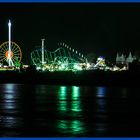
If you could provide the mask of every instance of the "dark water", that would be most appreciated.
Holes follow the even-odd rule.
[[[0,87],[0,137],[105,137],[136,136],[140,136],[140,96],[139,87],[107,87],[69,86],[32,85],[14,84],[1,84]]]

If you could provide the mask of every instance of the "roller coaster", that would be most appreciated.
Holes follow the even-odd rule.
[[[42,62],[42,49],[41,47],[37,49],[32,51],[31,54],[31,60],[33,65],[37,65],[36,66],[39,70],[40,68],[46,70],[54,71],[61,70],[81,70],[85,68],[87,63],[87,58],[81,53],[74,49],[70,47],[65,43],[60,43],[62,42],[58,43],[58,47],[55,51],[51,52],[46,50],[46,49],[43,50],[44,56],[43,61],[45,62]]]

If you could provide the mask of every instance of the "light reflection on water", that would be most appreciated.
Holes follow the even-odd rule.
[[[64,132],[62,133],[64,134],[68,134],[66,135],[64,136],[68,136],[67,135],[71,136],[79,135],[79,137],[82,133],[82,135],[85,134],[85,130],[83,122],[79,120],[62,120],[58,121],[58,125],[57,123],[58,126],[57,126],[60,133]]]
[[[20,134],[20,132],[18,130],[16,131],[13,129],[17,129],[21,127],[23,123],[23,119],[20,117],[16,116],[21,108],[19,104],[19,100],[18,99],[20,98],[19,89],[19,85],[17,84],[13,84],[7,83],[9,84],[4,84],[0,85],[0,92],[1,90],[0,97],[0,128],[2,128],[1,133],[2,133],[1,135],[2,137],[15,136],[19,136]]]
[[[14,93],[17,88],[17,84],[4,84],[3,87],[3,92],[8,93]]]
[[[58,107],[59,105],[58,110],[63,111],[67,111],[67,87],[65,86],[60,86],[58,93],[58,102],[59,100]]]
[[[103,98],[107,97],[106,96],[106,88],[104,87],[97,87],[96,97]]]
[[[2,118],[2,120],[4,127],[11,128],[16,128],[22,124],[22,119],[18,117],[8,116],[6,116]]]
[[[96,111],[101,113],[102,112],[107,112],[107,101],[105,97],[106,97],[106,92],[105,87],[98,87],[97,89],[96,98],[97,96],[96,100],[97,110]]]
[[[80,87],[74,86],[72,86],[72,99],[71,106],[71,110],[74,111],[79,112],[77,111],[82,111],[82,108],[80,94],[81,94],[80,91]]]
[[[107,123],[108,119],[107,108],[106,91],[106,88],[104,87],[97,87],[96,98],[97,96],[96,101],[96,115],[95,113],[96,117],[96,121],[95,128],[96,136],[100,136],[105,135],[106,132],[108,128],[108,124]]]
[[[49,136],[53,137],[57,136],[74,137],[94,137],[109,136],[112,134],[111,136],[122,136],[122,131],[116,131],[116,125],[127,129],[128,124],[124,116],[129,116],[127,115],[128,109],[128,98],[131,94],[129,93],[133,92],[133,104],[138,106],[140,97],[137,93],[138,89],[134,88],[100,87],[76,86],[64,86],[42,85],[28,85],[12,84],[1,84],[0,87],[0,136],[4,137],[21,136],[29,136],[36,137],[34,136],[45,137]],[[136,101],[134,97],[137,97]]]
[[[69,119],[64,119],[64,116],[62,116],[62,119],[58,120],[57,123],[57,128],[59,131],[61,133],[73,136],[78,135],[84,135],[86,132],[86,130],[84,122],[82,119],[83,118],[83,114],[81,113],[82,109],[81,100],[80,94],[81,95],[80,91],[80,87],[74,86],[67,87],[65,86],[60,86],[58,94],[58,102],[59,100],[58,106],[58,110],[60,114],[65,114],[65,117]]]

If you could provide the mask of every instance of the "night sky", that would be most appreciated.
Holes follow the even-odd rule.
[[[12,25],[12,41],[16,42],[20,47],[22,51],[23,55],[23,62],[29,65],[30,61],[30,54],[32,50],[36,49],[37,46],[41,45],[41,38],[45,38],[45,44],[46,48],[50,51],[54,51],[58,47],[57,42],[64,42],[68,45],[82,53],[86,56],[90,53],[93,53],[99,56],[103,56],[107,59],[110,60],[115,58],[117,52],[122,52],[127,54],[130,50],[133,53],[139,51],[140,45],[140,4],[134,3],[136,4],[128,3],[122,4],[116,3],[113,4],[109,3],[89,3],[91,4],[81,3],[45,3],[40,4],[38,3],[19,3],[21,4],[13,3],[12,4],[8,3],[4,4],[0,3],[0,44],[8,40],[8,19],[11,19]]]

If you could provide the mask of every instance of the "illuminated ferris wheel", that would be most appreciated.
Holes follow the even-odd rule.
[[[21,60],[22,58],[22,53],[20,48],[16,43],[11,41],[11,47],[10,52],[8,48],[9,44],[9,41],[5,42],[0,45],[0,63],[3,64],[6,62],[8,63],[9,59],[10,59],[11,66],[15,66],[17,62],[18,64]]]

